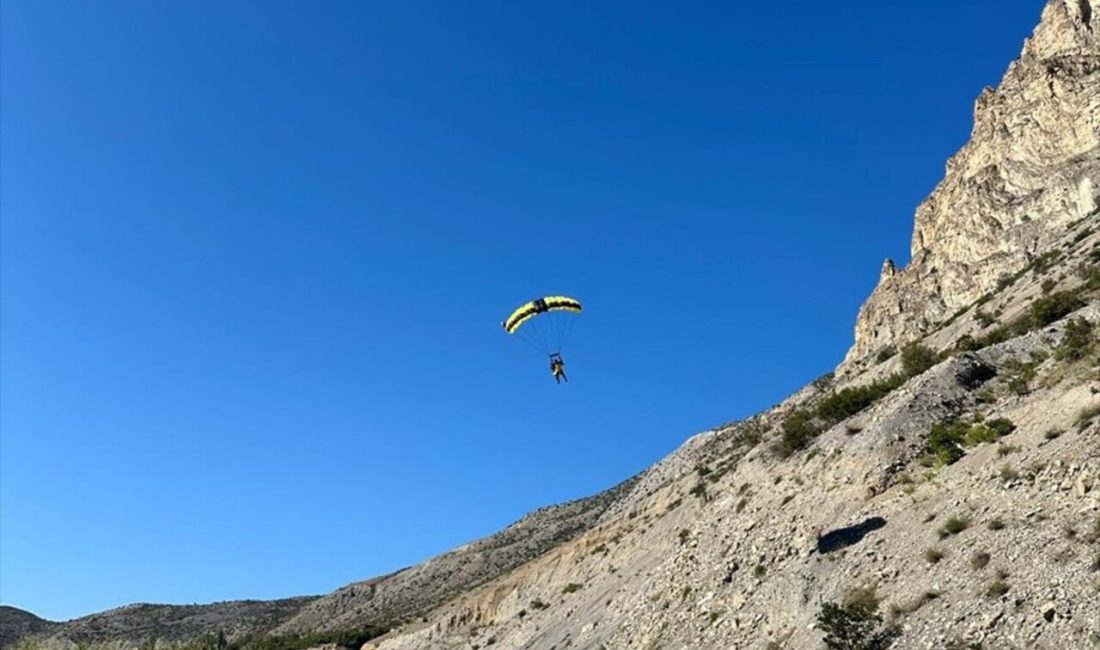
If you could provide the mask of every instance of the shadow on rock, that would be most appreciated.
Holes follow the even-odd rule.
[[[885,526],[887,522],[884,518],[876,516],[867,519],[855,525],[833,530],[818,538],[816,550],[821,553],[827,553],[842,549],[860,542],[867,534]]]

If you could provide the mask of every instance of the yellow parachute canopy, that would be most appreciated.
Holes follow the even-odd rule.
[[[502,325],[507,333],[513,334],[526,322],[540,314],[557,311],[566,311],[578,313],[582,312],[582,305],[578,300],[565,296],[547,296],[526,303],[517,308],[508,318],[503,321]]]

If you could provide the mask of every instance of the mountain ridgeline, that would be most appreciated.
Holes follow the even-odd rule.
[[[948,161],[945,177],[916,211],[911,260],[904,269],[886,261],[877,286],[857,317],[855,343],[840,366],[764,413],[696,435],[653,467],[596,496],[535,511],[502,531],[402,571],[355,583],[324,596],[192,606],[135,605],[57,624],[9,607],[0,610],[0,645],[24,650],[94,648],[294,649],[316,647],[374,650],[513,648],[560,650],[567,648],[1100,648],[1100,144],[1100,7],[1091,0],[1049,0],[1037,27],[997,88],[980,92],[970,141]]]

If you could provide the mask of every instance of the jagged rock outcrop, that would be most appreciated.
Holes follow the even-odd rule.
[[[1074,222],[1097,214],[1100,197],[1100,11],[1093,0],[1051,0],[1045,9],[1040,23],[997,89],[985,88],[976,102],[971,140],[948,161],[945,178],[917,209],[909,264],[900,271],[883,272],[878,285],[858,315],[854,343],[839,371],[843,374],[881,349],[915,340],[958,311],[997,288],[998,282],[1026,267]]]

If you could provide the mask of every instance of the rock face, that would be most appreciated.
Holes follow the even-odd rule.
[[[879,606],[890,648],[1100,648],[1100,364],[1100,214],[1097,210],[1100,132],[1100,23],[1091,0],[1050,0],[1040,24],[998,89],[984,91],[977,106],[973,139],[948,164],[947,177],[917,211],[912,262],[900,271],[887,259],[875,292],[860,312],[856,343],[833,380],[818,380],[762,414],[696,435],[647,471],[593,497],[536,511],[503,531],[394,574],[350,585],[322,598],[193,607],[137,606],[54,624],[14,610],[0,612],[4,648],[18,640],[29,650],[134,650],[154,640],[164,649],[222,632],[234,650],[259,648],[248,638],[289,650],[365,639],[341,634],[359,628],[390,630],[365,642],[361,650],[725,648],[820,648],[819,613],[854,597]],[[879,355],[876,350],[911,342],[928,349],[919,355]]]
[[[1100,8],[1094,0],[1053,0],[1045,7],[1040,24],[996,89],[985,89],[976,102],[971,140],[948,161],[945,178],[917,209],[909,264],[898,272],[884,270],[878,285],[857,318],[855,342],[840,369],[842,374],[883,348],[903,344],[921,337],[941,322],[997,288],[999,281],[1020,271],[1045,250],[1072,223],[1096,213],[1100,198]]]

